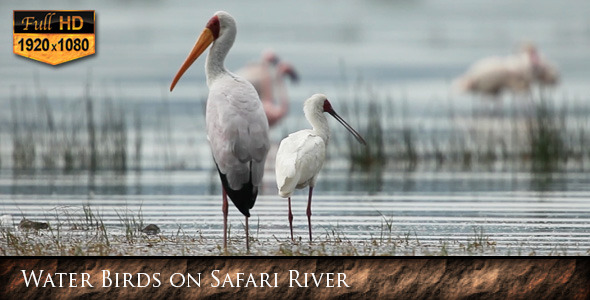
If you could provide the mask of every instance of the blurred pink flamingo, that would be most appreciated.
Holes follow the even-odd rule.
[[[540,55],[533,44],[527,43],[522,48],[520,53],[503,57],[490,57],[482,59],[476,62],[469,68],[467,72],[455,80],[453,84],[454,88],[462,92],[467,92],[489,96],[498,97],[504,90],[516,93],[528,93],[533,84],[537,84],[540,86],[552,86],[557,84],[559,80],[559,74],[557,68]]]
[[[289,77],[294,83],[298,82],[299,78],[297,73],[292,65],[286,62],[280,61],[279,57],[271,50],[265,50],[260,61],[249,63],[237,72],[241,76],[252,83],[258,93],[263,105],[264,110],[270,126],[277,124],[288,113],[289,107],[289,99],[285,84],[285,77]],[[275,97],[278,98],[278,104],[275,100]]]

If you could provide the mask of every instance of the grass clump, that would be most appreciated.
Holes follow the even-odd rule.
[[[36,92],[32,99],[26,91],[18,98],[15,87],[11,89],[10,98],[10,130],[8,134],[11,141],[11,167],[13,171],[28,171],[40,169],[47,170],[60,170],[67,172],[78,170],[86,170],[93,172],[99,170],[112,170],[124,173],[128,167],[128,140],[129,130],[127,126],[126,114],[122,105],[114,103],[108,95],[103,101],[97,101],[95,96],[90,94],[90,87],[86,88],[85,94],[74,100],[52,99],[37,85]],[[135,130],[141,130],[140,120],[136,117],[135,124]],[[135,147],[141,150],[141,141],[135,140]],[[136,138],[141,138],[141,133],[135,133]],[[97,111],[100,117],[97,121]],[[141,158],[136,154],[136,160]],[[136,166],[140,164],[137,160]]]
[[[529,119],[527,123],[527,127],[529,138],[529,150],[532,163],[532,170],[535,172],[547,172],[555,170],[558,168],[560,160],[566,159],[568,154],[566,147],[565,138],[567,134],[564,124],[565,117],[565,113],[558,113],[548,104],[546,100],[542,98],[540,102],[536,105],[534,116]]]

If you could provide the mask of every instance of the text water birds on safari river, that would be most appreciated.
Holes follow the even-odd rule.
[[[269,126],[273,126],[287,115],[289,108],[289,97],[286,89],[285,78],[288,77],[293,82],[297,84],[299,77],[294,67],[285,61],[281,61],[277,54],[271,50],[265,50],[260,60],[246,64],[244,67],[237,71],[237,74],[243,77],[254,85],[263,104],[264,110],[269,122]]]
[[[293,228],[292,224],[293,216],[291,210],[291,197],[295,189],[300,189],[309,186],[309,190],[307,212],[310,242],[312,241],[311,216],[311,203],[313,188],[316,182],[317,176],[324,163],[330,132],[327,119],[324,112],[328,113],[341,123],[360,143],[366,145],[365,140],[348,124],[335,112],[325,95],[321,94],[316,94],[305,101],[303,110],[306,118],[312,126],[312,129],[307,129],[295,132],[282,140],[279,146],[276,157],[276,180],[279,191],[279,195],[284,198],[288,198],[289,212],[288,216],[290,225],[291,237],[293,241]]]
[[[169,90],[172,91],[180,78],[196,59],[212,44],[205,63],[205,68],[209,93],[206,106],[206,125],[207,135],[215,162],[222,182],[223,197],[224,249],[227,249],[227,225],[228,207],[227,197],[228,195],[240,212],[245,216],[246,238],[246,245],[249,252],[248,219],[250,215],[249,210],[254,206],[258,192],[258,188],[262,182],[265,160],[269,149],[268,122],[256,90],[249,82],[226,69],[224,65],[224,60],[235,40],[237,28],[234,18],[226,12],[218,10],[209,21],[197,41],[195,45],[175,76]]]

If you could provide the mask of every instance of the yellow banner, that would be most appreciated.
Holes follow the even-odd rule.
[[[96,41],[95,36],[95,16],[94,11],[14,11],[13,26],[13,50],[15,54],[53,65],[57,65],[63,63],[94,54]]]
[[[19,55],[53,65],[64,63],[73,60],[90,55],[95,53],[95,34],[14,34],[13,45],[15,54]]]

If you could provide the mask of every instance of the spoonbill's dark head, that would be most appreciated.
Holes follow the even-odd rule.
[[[304,102],[304,110],[307,116],[312,116],[320,114],[325,112],[331,115],[343,125],[361,144],[366,145],[366,142],[359,133],[348,124],[343,118],[339,116],[333,108],[330,102],[325,95],[321,94],[315,94]]]

